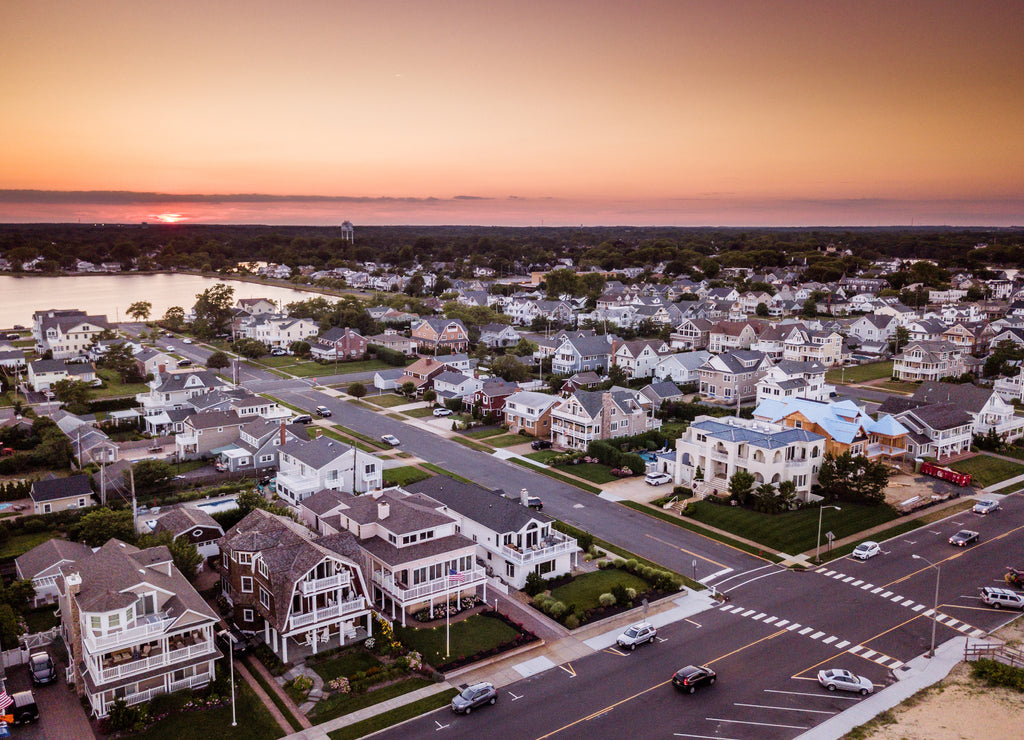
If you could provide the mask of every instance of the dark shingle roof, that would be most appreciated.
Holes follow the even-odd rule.
[[[52,501],[67,498],[85,496],[92,496],[92,490],[89,475],[82,474],[63,478],[52,478],[35,481],[32,485],[30,496],[34,502]]]
[[[531,521],[545,523],[553,521],[551,517],[534,511],[506,497],[499,492],[493,492],[471,483],[467,483],[444,476],[437,476],[407,486],[406,490],[421,493],[436,500],[469,519],[500,533],[519,531]]]

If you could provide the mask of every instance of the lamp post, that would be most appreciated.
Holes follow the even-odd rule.
[[[940,566],[921,556],[913,553],[911,558],[925,561],[930,566],[936,569],[935,591],[932,614],[932,628],[930,649],[928,655],[929,658],[934,657],[935,651],[936,628],[938,613],[937,609],[938,607],[940,576],[941,573]]]
[[[815,562],[820,564],[820,544],[822,524],[822,520],[823,510],[827,508],[834,509],[841,512],[841,507],[833,505],[823,505],[819,507],[819,517],[816,549]]]
[[[234,673],[233,652],[233,646],[234,638],[229,630],[228,635],[230,671],[231,693],[232,717],[232,728],[237,726],[236,716],[235,699]]]

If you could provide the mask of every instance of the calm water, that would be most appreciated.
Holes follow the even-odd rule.
[[[33,311],[47,309],[81,309],[90,314],[105,314],[111,322],[131,320],[124,312],[131,303],[144,300],[152,303],[152,318],[160,318],[170,306],[181,306],[187,310],[191,307],[197,294],[220,281],[195,275],[171,274],[129,275],[96,275],[45,277],[14,277],[0,274],[0,329],[19,324],[30,327]],[[225,280],[234,288],[234,299],[264,297],[282,304],[308,298],[317,294],[297,290],[238,281]]]

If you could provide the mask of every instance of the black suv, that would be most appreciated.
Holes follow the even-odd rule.
[[[706,666],[699,666],[689,665],[679,670],[673,675],[672,682],[676,689],[693,694],[698,686],[708,686],[713,685],[716,681],[717,675],[715,671]]]
[[[13,724],[18,725],[38,721],[39,717],[39,712],[33,695],[31,691],[24,691],[10,695],[13,703],[6,712],[13,716]]]
[[[552,447],[552,442],[545,440],[538,439],[531,443],[531,448],[535,450],[539,450],[548,449]]]

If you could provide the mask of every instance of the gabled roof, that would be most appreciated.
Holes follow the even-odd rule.
[[[913,393],[913,399],[924,404],[937,403],[951,403],[973,414],[979,413],[995,392],[991,389],[983,388],[970,384],[957,384],[937,382],[925,382]]]
[[[56,538],[46,541],[16,558],[16,563],[19,573],[26,579],[31,579],[63,562],[73,562],[86,556],[92,554],[92,549],[85,544]]]
[[[309,441],[298,439],[288,441],[278,449],[281,453],[290,455],[316,470],[320,470],[350,451],[353,447],[327,436],[322,436]],[[363,453],[370,457],[367,453]]]
[[[81,474],[63,478],[46,478],[35,481],[32,485],[30,495],[31,499],[35,502],[53,501],[68,498],[85,496],[89,497],[93,495],[89,475]]]
[[[948,403],[942,403],[923,406],[907,411],[904,415],[914,418],[931,428],[935,430],[945,430],[972,424],[971,414],[954,404]]]
[[[492,492],[477,485],[456,480],[446,476],[436,476],[407,486],[405,490],[426,495],[465,517],[498,533],[503,533],[519,531],[533,521],[544,524],[554,520],[550,517],[523,506],[518,502],[505,497],[501,492]]]
[[[166,513],[160,516],[153,528],[153,532],[169,531],[175,537],[196,528],[215,529],[223,536],[223,528],[205,511],[195,507],[182,506],[173,508]]]

